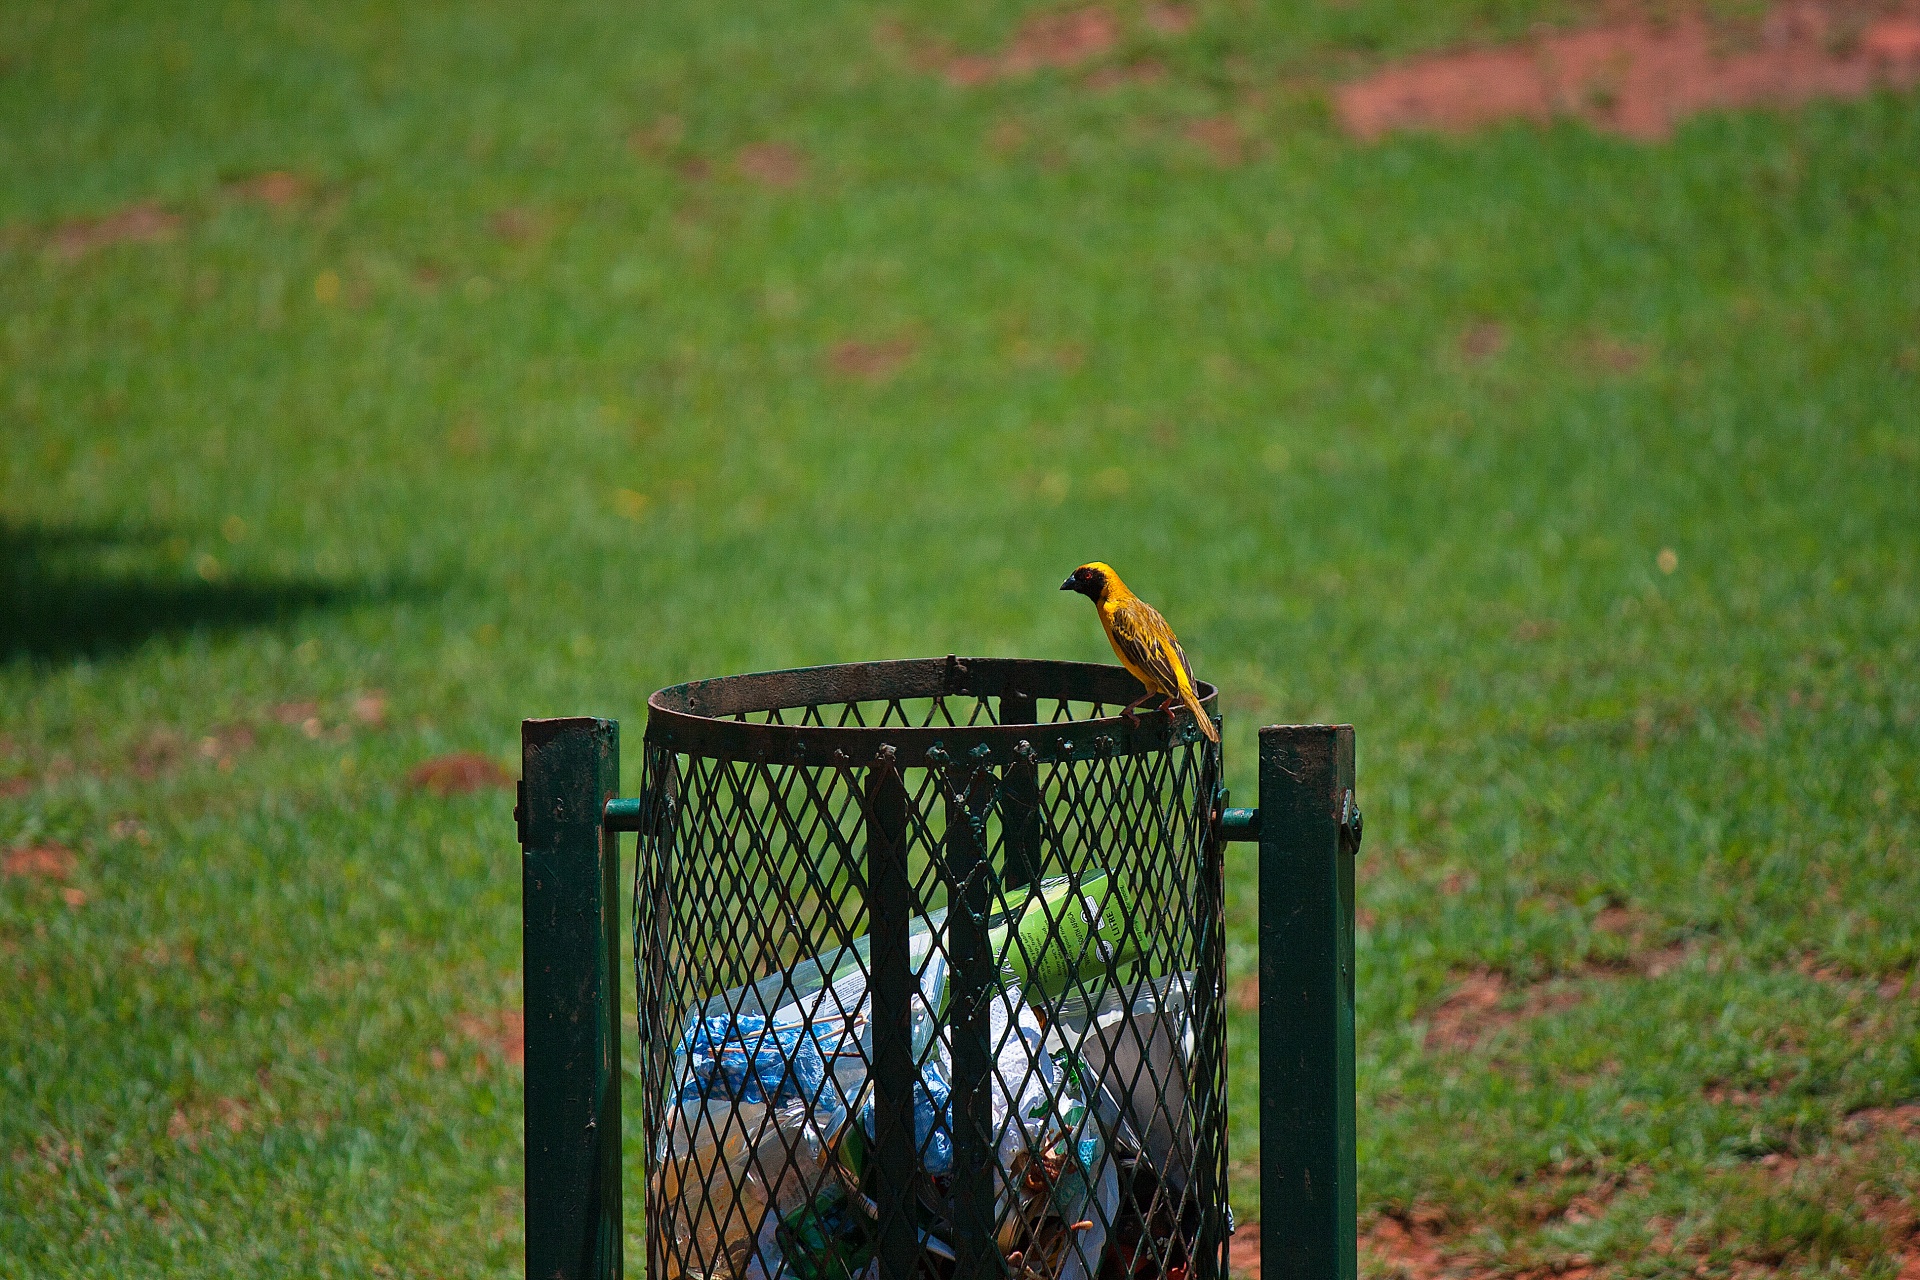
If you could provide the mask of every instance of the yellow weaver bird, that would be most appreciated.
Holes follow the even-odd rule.
[[[1125,669],[1141,682],[1147,692],[1126,707],[1122,714],[1132,721],[1136,709],[1150,698],[1159,697],[1164,711],[1177,701],[1190,710],[1203,734],[1211,741],[1219,742],[1219,731],[1203,708],[1195,691],[1191,665],[1171,628],[1158,611],[1130,591],[1109,564],[1093,561],[1076,569],[1061,585],[1061,590],[1084,594],[1094,602],[1109,642]]]

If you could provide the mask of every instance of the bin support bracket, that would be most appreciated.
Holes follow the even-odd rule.
[[[592,718],[530,719],[522,724],[522,772],[516,816],[523,852],[523,910],[526,1274],[529,1280],[619,1280],[623,1265],[619,1040],[621,985],[617,831],[608,804],[619,788],[618,725]]]

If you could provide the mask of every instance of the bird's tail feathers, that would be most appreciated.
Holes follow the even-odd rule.
[[[1186,694],[1181,699],[1186,708],[1192,713],[1200,730],[1209,741],[1217,744],[1220,740],[1219,730],[1202,706],[1196,694]]]

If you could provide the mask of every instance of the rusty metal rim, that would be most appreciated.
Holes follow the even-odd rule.
[[[1024,760],[1051,762],[1149,754],[1200,740],[1199,730],[1185,711],[1139,713],[1137,725],[1117,716],[1042,724],[871,727],[758,723],[734,719],[736,715],[837,704],[946,696],[1084,701],[1124,706],[1143,689],[1122,667],[1092,663],[950,656],[834,665],[740,675],[685,683],[657,690],[648,700],[647,744],[682,754],[763,764],[860,767],[874,763],[889,746],[899,768],[967,762],[1002,765]],[[1203,705],[1211,715],[1218,691],[1206,682],[1196,682]]]

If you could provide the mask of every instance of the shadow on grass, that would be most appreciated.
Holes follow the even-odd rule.
[[[0,521],[0,662],[24,658],[51,661],[105,656],[133,648],[153,637],[197,631],[215,633],[282,624],[310,610],[347,607],[392,594],[392,589],[374,591],[361,584],[312,578],[222,574],[206,579],[189,576],[162,554],[163,533],[151,529],[29,525]]]

